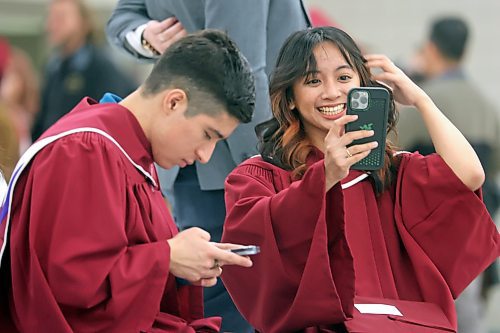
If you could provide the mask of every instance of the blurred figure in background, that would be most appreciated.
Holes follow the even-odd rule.
[[[8,108],[1,95],[0,96],[0,172],[4,174],[6,179],[9,179],[19,157],[19,145],[14,122]],[[0,38],[0,87],[2,87],[5,74],[9,65],[9,60],[11,57],[11,47],[5,39]]]
[[[483,186],[483,199],[490,214],[494,216],[499,204],[499,196],[495,178],[500,168],[500,133],[499,110],[481,92],[480,88],[469,79],[463,68],[463,61],[469,37],[469,30],[465,21],[457,17],[443,17],[435,20],[432,24],[428,38],[421,50],[415,63],[419,67],[412,69],[413,73],[423,78],[421,85],[442,111],[457,127],[469,141],[480,159],[486,174],[486,180]],[[493,284],[499,282],[495,264],[469,286],[457,300],[458,329],[459,333],[478,333],[485,332],[483,320],[483,301],[481,297],[481,289],[487,289]],[[402,148],[412,151],[417,150],[424,155],[435,152],[429,135],[422,121],[417,117],[415,112],[401,112],[398,127],[400,144]]]
[[[75,106],[85,95],[97,99],[101,97],[106,91],[112,91],[124,96],[136,89],[136,83],[119,70],[105,53],[94,44],[93,40],[94,34],[90,11],[81,0],[52,0],[49,5],[46,26],[46,31],[49,44],[54,50],[45,69],[41,109],[36,118],[32,131],[33,142],[50,126]]]
[[[242,161],[258,153],[256,148],[257,140],[254,130],[254,125],[271,117],[268,88],[268,75],[274,66],[279,49],[284,41],[292,32],[306,28],[310,24],[302,1],[278,0],[240,0],[222,1],[218,0],[170,1],[120,0],[108,23],[107,36],[111,43],[140,59],[153,61],[168,48],[171,43],[181,37],[186,33],[209,28],[225,31],[235,41],[250,64],[256,79],[256,104],[254,116],[250,123],[240,125],[229,138],[222,140],[216,147],[212,158],[208,164],[197,163],[180,168],[159,171],[160,182],[164,193],[173,193],[173,207],[177,225],[182,230],[197,226],[207,230],[215,241],[220,241],[225,215],[224,192],[224,181],[229,172]],[[222,330],[241,333],[254,331],[251,327],[241,316],[230,298],[220,280],[216,287],[205,290],[204,295],[206,316],[218,314],[223,317]]]
[[[1,171],[0,172],[0,206],[3,201],[7,191],[7,185],[5,180]]]
[[[19,143],[19,153],[20,155],[31,145],[31,136],[30,131],[35,117],[39,109],[39,79],[31,60],[24,51],[11,45],[7,65],[3,74],[2,81],[0,87],[0,98],[7,108],[13,120],[17,134]]]

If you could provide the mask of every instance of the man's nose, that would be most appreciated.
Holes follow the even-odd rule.
[[[197,149],[196,153],[198,161],[203,164],[207,163],[210,159],[216,146],[217,142],[210,142]]]

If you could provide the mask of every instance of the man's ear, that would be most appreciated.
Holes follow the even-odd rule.
[[[175,88],[166,92],[163,99],[163,110],[169,114],[176,112],[184,112],[187,110],[188,100],[186,92],[184,90]]]

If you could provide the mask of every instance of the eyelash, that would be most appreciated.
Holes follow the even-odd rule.
[[[308,85],[312,84],[316,84],[320,82],[320,80],[318,79],[310,79],[312,80],[307,80],[306,83]]]
[[[320,80],[315,78],[308,80],[305,83],[306,85],[317,84],[321,81]],[[347,81],[351,79],[352,77],[349,75],[345,74],[343,75],[339,75],[339,79],[341,79],[341,81]]]
[[[205,133],[205,137],[207,140],[211,140],[212,139],[208,132],[206,130]]]

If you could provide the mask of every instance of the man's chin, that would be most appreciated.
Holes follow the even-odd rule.
[[[164,169],[168,169],[167,170],[172,168],[178,165],[166,162],[164,163],[160,163],[156,161],[154,162],[162,168]]]

